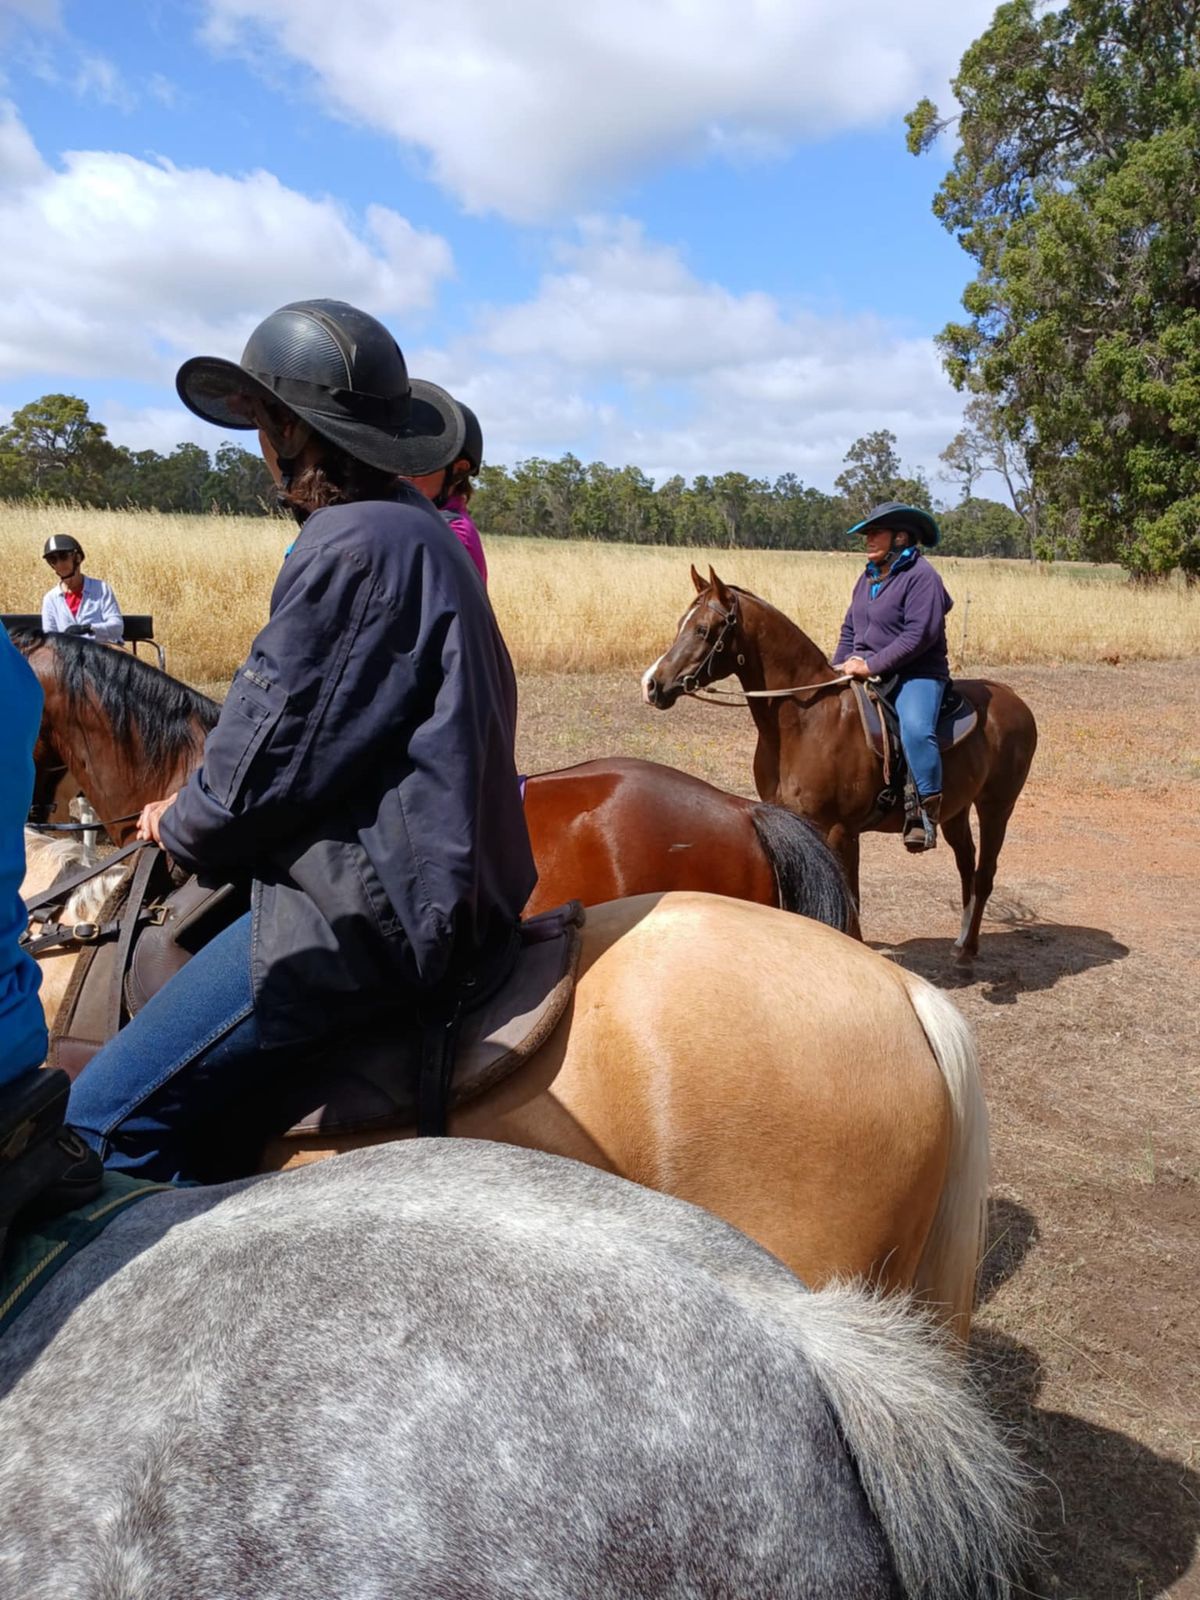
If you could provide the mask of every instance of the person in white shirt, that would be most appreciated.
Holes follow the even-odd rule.
[[[42,605],[42,625],[44,631],[86,635],[103,642],[122,643],[124,628],[123,617],[111,587],[101,580],[84,576],[81,570],[85,554],[79,542],[71,535],[53,535],[45,543],[43,557],[55,572],[60,582],[45,595]]]

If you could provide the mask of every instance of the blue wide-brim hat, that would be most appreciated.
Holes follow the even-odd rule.
[[[940,530],[934,517],[925,510],[898,502],[887,502],[876,507],[861,521],[847,531],[851,534],[864,534],[873,527],[884,525],[910,535],[920,544],[931,547],[937,546],[940,541]]]

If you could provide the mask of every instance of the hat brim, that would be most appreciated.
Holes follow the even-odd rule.
[[[450,394],[426,380],[411,379],[409,412],[406,425],[400,432],[363,421],[340,408],[312,405],[279,396],[271,385],[230,360],[198,356],[182,364],[175,382],[180,399],[194,414],[224,430],[254,430],[257,425],[237,404],[238,398],[255,397],[282,404],[306,421],[317,433],[355,459],[378,470],[404,476],[423,476],[450,465],[461,456],[465,433],[463,417]]]
[[[917,542],[928,547],[936,547],[940,541],[940,530],[933,516],[918,507],[896,506],[879,510],[848,530],[848,534],[865,534],[877,527],[889,527],[913,536]]]

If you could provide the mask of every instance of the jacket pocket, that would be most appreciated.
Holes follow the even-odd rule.
[[[229,810],[234,808],[254,758],[277,724],[286,706],[286,696],[278,685],[261,675],[244,668],[238,674],[222,707],[217,727],[206,743],[204,766],[205,782],[217,801]]]

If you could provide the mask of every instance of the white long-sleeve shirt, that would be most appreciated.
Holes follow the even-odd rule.
[[[72,614],[59,585],[45,595],[42,605],[42,625],[45,632],[65,632],[68,628],[78,625],[91,626],[91,637],[100,641],[121,642],[124,630],[123,617],[111,587],[106,582],[86,575],[83,581],[82,600],[77,614]]]

